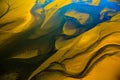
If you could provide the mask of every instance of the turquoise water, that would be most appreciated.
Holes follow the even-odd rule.
[[[111,2],[107,0],[101,0],[98,6],[93,5],[89,4],[92,3],[92,0],[88,0],[87,2],[84,2],[81,0],[78,2],[77,0],[73,0],[72,3],[62,7],[63,8],[59,8],[46,23],[46,26],[52,26],[53,30],[57,28],[60,29],[62,29],[64,24],[65,24],[65,22],[69,21],[73,23],[71,24],[77,26],[77,28],[80,28],[84,30],[79,31],[78,35],[79,34],[80,34],[87,31],[91,29],[97,25],[101,23],[109,20],[120,11],[120,7],[119,5],[120,3],[118,2]],[[89,17],[84,24],[78,23],[80,22],[76,19],[70,16],[66,16],[64,15],[68,12],[72,12],[70,11],[74,11],[78,13],[82,13],[89,14]],[[43,16],[45,16],[44,19],[46,16],[47,11],[44,10],[44,7],[47,5],[48,5],[54,1],[55,0],[45,0],[47,1],[43,4],[41,4],[36,1],[36,5],[33,7],[32,11],[34,15],[37,14],[33,11],[40,8],[42,8],[43,9],[43,13],[42,14],[38,14],[38,15]],[[104,9],[108,9],[109,10],[105,11],[101,14],[101,13]],[[54,6],[55,7],[58,5]],[[111,15],[108,14],[113,14]],[[102,20],[101,18],[102,16]],[[52,25],[49,25],[50,24]]]

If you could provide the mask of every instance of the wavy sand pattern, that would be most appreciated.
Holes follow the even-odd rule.
[[[119,80],[120,78],[120,25],[120,0],[28,0],[30,1],[24,0],[0,0],[0,80]]]

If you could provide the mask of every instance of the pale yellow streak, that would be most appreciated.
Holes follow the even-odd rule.
[[[110,2],[118,2],[118,0],[107,0]]]
[[[82,0],[82,2],[85,2],[90,5],[98,6],[100,2],[100,0],[92,0],[92,2],[88,2],[88,0]]]
[[[98,6],[100,2],[100,0],[92,0],[92,5]]]
[[[39,14],[40,14],[44,11],[43,10],[41,7],[39,10],[38,8],[35,12]]]
[[[44,4],[46,0],[38,0],[38,3],[43,4]]]
[[[104,8],[100,13],[101,16],[100,17],[101,21],[104,17],[104,13],[110,10],[112,11],[116,11],[114,9]],[[112,14],[107,16],[110,16],[115,15],[113,14],[115,13],[110,13]]]
[[[71,23],[67,22],[66,22],[63,27],[63,34],[67,35],[71,35],[75,34],[77,30],[76,26],[70,25],[69,24]],[[67,26],[67,24],[68,24],[68,25]]]
[[[66,29],[64,26],[63,29],[63,34],[69,35],[73,35],[77,30],[75,28],[73,29]]]
[[[18,54],[12,57],[13,58],[20,58],[25,59],[34,57],[38,55],[38,50],[27,50],[22,52],[16,53]]]
[[[81,23],[79,24],[84,24],[88,19],[89,18],[89,14],[77,12],[75,11],[72,11],[68,12],[64,15],[72,17],[76,19]]]

